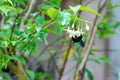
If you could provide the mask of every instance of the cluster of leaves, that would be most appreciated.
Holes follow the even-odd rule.
[[[111,4],[111,2],[108,2],[107,5],[108,8],[107,13],[104,17],[104,18],[100,24],[99,24],[97,32],[97,36],[102,39],[104,39],[110,37],[110,36],[115,34],[115,30],[120,27],[120,22],[118,21],[110,20],[113,19],[116,17],[114,14],[110,14],[112,13],[110,12],[118,7],[120,6],[118,4],[114,5]],[[111,21],[112,21],[112,22],[111,23]]]

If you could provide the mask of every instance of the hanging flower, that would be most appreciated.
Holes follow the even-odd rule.
[[[78,30],[74,31],[76,30],[70,30],[69,28],[64,30],[67,31],[69,35],[70,38],[72,38],[72,41],[76,43],[78,43],[82,46],[80,47],[84,47],[84,42],[83,44],[82,38],[84,33],[81,28],[81,30],[80,31],[78,27]]]
[[[71,37],[77,37],[84,34],[84,31],[83,33],[82,28],[80,31],[78,27],[78,30],[74,31],[76,30],[70,30],[69,28],[67,29],[63,29],[69,33],[69,37],[73,38]]]

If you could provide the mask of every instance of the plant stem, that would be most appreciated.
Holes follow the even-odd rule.
[[[68,58],[68,57],[71,47],[72,40],[70,40],[70,41],[67,52],[63,65],[63,66],[60,72],[58,80],[61,80],[64,72],[64,68],[65,69]]]
[[[89,33],[86,43],[86,45],[83,52],[82,53],[86,54],[83,56],[83,60],[82,60],[81,64],[80,64],[78,69],[77,72],[75,79],[76,80],[83,80],[84,76],[84,70],[86,66],[86,64],[89,54],[91,48],[93,43],[95,33],[97,29],[97,25],[96,25],[98,18],[98,16],[96,16],[93,23],[93,26]],[[98,6],[98,11],[99,13],[101,1],[99,1]]]
[[[23,19],[20,24],[20,31],[24,31],[24,27],[25,19],[27,19],[29,16],[31,12],[36,1],[37,0],[31,0],[31,2],[27,11],[24,17],[23,18]]]
[[[9,62],[8,65],[8,66],[12,73],[14,73],[18,78],[18,80],[29,80],[23,68],[21,63],[19,62],[11,62],[13,63]]]
[[[16,20],[18,19],[19,15],[20,14],[18,14],[15,19],[15,20],[11,29],[10,40],[12,39],[13,34],[15,27]]]

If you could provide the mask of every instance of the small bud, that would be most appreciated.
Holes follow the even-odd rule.
[[[87,23],[86,26],[86,30],[89,30],[89,27]]]
[[[74,22],[72,25],[72,28],[74,28]]]
[[[65,25],[66,21],[65,19],[63,22],[62,20],[62,25]]]

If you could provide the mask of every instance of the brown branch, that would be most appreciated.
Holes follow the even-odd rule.
[[[82,11],[80,10],[79,9],[78,16],[80,19],[80,15]],[[83,0],[80,0],[79,3],[81,6],[83,2]],[[77,26],[73,27],[76,28],[76,27]]]
[[[15,19],[15,20],[11,29],[10,40],[12,39],[13,34],[15,27],[16,20],[18,19],[19,15],[20,14],[18,14]]]
[[[81,6],[83,2],[83,0],[80,0],[79,3]]]
[[[72,40],[70,40],[70,41],[66,55],[62,68],[60,72],[58,80],[61,80],[64,72],[64,68],[65,69],[68,58],[71,46]]]
[[[9,70],[12,70],[14,74],[15,72],[15,74],[18,78],[18,80],[29,80],[26,74],[24,69],[23,68],[23,67],[21,63],[17,61],[14,62],[13,60],[12,64],[10,60],[8,67],[11,69]],[[13,52],[13,55],[17,56],[15,55],[17,55],[15,50],[15,46],[12,47],[14,48],[10,51],[9,49],[9,53]]]
[[[104,4],[100,7],[99,12],[103,12],[102,11],[104,8],[104,6],[105,8],[108,1],[106,0],[105,0]]]
[[[29,80],[23,68],[21,63],[19,62],[11,62],[13,63],[9,62],[8,65],[9,68],[11,72],[17,76],[18,80]]]
[[[103,10],[106,6],[107,1],[105,1],[99,9],[99,13],[102,13]],[[95,0],[92,0],[88,2],[84,5],[87,5],[94,1]],[[78,67],[79,63],[77,63],[76,70]],[[75,80],[75,77],[74,78]]]
[[[4,54],[8,54],[7,50],[1,47],[0,48],[3,52]]]
[[[86,64],[89,54],[91,48],[93,43],[95,33],[97,29],[96,22],[97,24],[98,16],[96,16],[93,23],[93,26],[89,33],[86,43],[86,45],[83,52],[81,53],[84,53],[83,59],[80,65],[79,64],[79,68],[78,68],[75,80],[83,80],[84,72],[84,71]],[[101,2],[100,0],[99,0],[98,7],[98,13],[100,10],[100,8],[99,10]]]
[[[17,66],[16,67],[16,73],[19,79],[20,80],[29,80],[23,68],[21,63],[18,62]]]
[[[59,70],[58,66],[55,60],[55,58],[54,58],[57,53],[56,52],[53,56],[53,54],[49,52],[49,53],[51,57],[49,61],[50,63],[51,61],[52,60],[58,73],[60,73]]]
[[[4,24],[4,19],[5,17],[3,13],[1,14],[0,15],[0,30],[1,30]]]
[[[96,0],[88,0],[90,1],[86,0],[89,1],[83,4],[86,5],[87,5],[93,2],[94,1]]]
[[[15,71],[15,73],[17,76],[19,80],[28,80],[28,78],[25,72],[21,63],[17,61],[17,65],[16,63],[15,65],[13,61],[12,64],[7,67],[10,67],[11,65],[11,70]],[[20,14],[18,14],[15,19],[15,20],[11,29],[10,40],[12,39],[13,34],[15,27],[16,20],[18,19],[19,15]],[[13,52],[15,56],[16,54],[17,56],[15,49],[16,45],[12,47],[14,48],[10,51],[9,52],[9,53]],[[26,16],[26,18],[27,18],[27,17]],[[9,61],[9,63],[10,63],[10,62]],[[14,67],[13,68],[13,66],[14,66]],[[13,71],[13,73],[14,73],[14,72]]]
[[[20,31],[24,31],[24,25],[25,21],[29,16],[31,12],[36,1],[37,0],[31,0],[31,2],[27,11],[24,17],[23,18],[23,19],[20,24]]]

